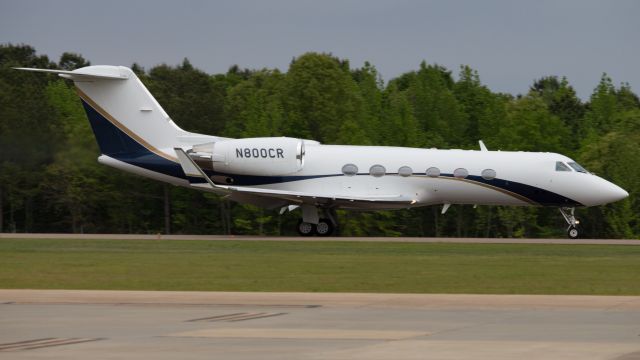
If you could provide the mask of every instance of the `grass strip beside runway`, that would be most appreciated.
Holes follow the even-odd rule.
[[[328,242],[198,241],[161,241],[38,239],[1,239],[0,244],[0,288],[142,290],[263,291],[425,293],[532,294],[640,295],[640,246],[578,245],[486,244]]]

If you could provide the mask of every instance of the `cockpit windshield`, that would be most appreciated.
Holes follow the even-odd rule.
[[[575,162],[569,162],[557,161],[555,165],[555,169],[556,171],[569,172],[575,171],[576,172],[584,173],[588,174],[589,172],[584,168],[582,166]]]
[[[588,171],[582,167],[582,166],[575,162],[568,162],[568,165],[572,167],[575,171],[583,173],[588,173]]]
[[[573,171],[563,162],[559,161],[556,162],[556,168],[555,166],[556,171],[565,171],[569,172]]]

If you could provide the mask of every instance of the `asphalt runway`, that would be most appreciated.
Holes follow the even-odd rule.
[[[0,358],[23,359],[61,359],[80,358],[103,359],[440,359],[608,359],[624,360],[640,359],[640,296],[464,295],[288,293],[172,292],[52,290],[0,290]]]
[[[69,234],[19,233],[0,233],[0,239],[105,239],[128,240],[192,240],[215,241],[235,240],[256,241],[342,241],[347,242],[351,241],[372,242],[403,242],[426,243],[469,243],[492,244],[564,244],[571,245],[575,244],[586,245],[640,245],[640,240],[634,239],[536,239],[510,238],[477,238],[413,237],[298,237],[276,236],[253,236],[231,235],[167,235],[157,234],[153,235],[133,234]]]

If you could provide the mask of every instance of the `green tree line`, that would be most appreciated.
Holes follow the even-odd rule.
[[[232,137],[283,136],[313,139],[328,144],[351,144],[476,149],[481,138],[490,149],[555,152],[573,157],[589,170],[620,185],[630,193],[629,198],[611,205],[577,210],[588,236],[611,238],[637,238],[640,233],[640,206],[636,195],[640,189],[640,100],[627,83],[617,85],[604,73],[587,102],[580,99],[566,78],[548,76],[535,80],[526,94],[516,96],[493,92],[481,82],[478,72],[468,66],[461,66],[456,73],[440,65],[421,62],[417,69],[384,82],[374,66],[367,62],[361,67],[352,67],[348,60],[324,53],[305,53],[293,59],[285,73],[277,69],[248,70],[233,65],[225,74],[208,74],[192,66],[187,58],[178,66],[160,65],[147,70],[134,63],[132,68],[175,122],[188,131]],[[65,52],[57,63],[26,45],[0,45],[0,232],[250,234],[291,235],[299,214],[274,212],[228,202],[221,197],[140,178],[97,164],[98,148],[72,84],[56,76],[14,71],[12,66],[73,69],[91,64],[79,54]],[[410,210],[370,212],[339,212],[343,235],[398,236],[563,237],[566,226],[557,209],[454,205],[444,216],[436,206]]]

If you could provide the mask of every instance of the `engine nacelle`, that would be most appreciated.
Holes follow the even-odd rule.
[[[192,151],[198,154],[210,154],[214,171],[229,174],[268,176],[276,176],[293,174],[303,169],[305,152],[303,140],[284,137],[271,137],[269,138],[248,138],[227,140],[194,146]]]

